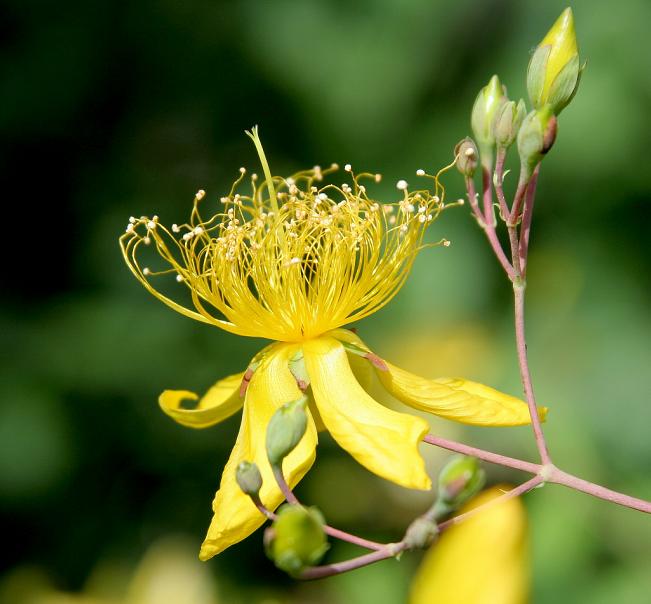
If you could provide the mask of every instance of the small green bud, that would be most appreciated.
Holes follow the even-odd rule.
[[[493,132],[497,147],[508,148],[516,139],[519,129],[526,114],[526,107],[522,98],[517,104],[513,101],[509,101],[500,106],[496,114],[493,126]]]
[[[476,458],[455,454],[440,472],[438,483],[438,500],[449,508],[454,509],[461,505],[481,489],[485,481],[485,474]]]
[[[470,177],[474,175],[478,162],[478,150],[472,138],[466,137],[457,144],[454,150],[456,158],[456,166],[460,173],[466,176]]]
[[[236,480],[241,490],[247,495],[257,497],[262,485],[262,478],[259,470],[256,464],[248,461],[243,461],[238,464],[236,471]]]
[[[551,107],[547,105],[543,109],[531,111],[524,119],[519,131],[517,140],[518,150],[524,172],[528,176],[552,146],[556,137],[557,118],[553,115]]]
[[[322,514],[315,508],[306,508],[302,506],[287,504],[281,507],[274,522],[265,537],[265,545],[267,556],[272,559],[277,567],[292,575],[298,575],[302,570],[319,562],[329,547],[325,533],[323,529],[324,521]]]
[[[409,549],[420,549],[428,547],[437,539],[439,532],[438,526],[436,522],[425,517],[420,517],[415,519],[408,528],[405,535],[404,540]]]
[[[269,462],[273,465],[279,465],[282,461],[297,445],[306,431],[307,423],[307,417],[305,409],[308,400],[305,395],[298,399],[285,404],[276,411],[268,424],[266,436],[266,446]]]
[[[527,87],[531,101],[535,109],[540,109],[549,103],[552,111],[556,116],[571,101],[577,90],[583,68],[580,64],[572,10],[568,7],[559,17],[537,48],[530,61],[527,72]]]
[[[471,116],[471,124],[475,139],[484,160],[492,157],[492,150],[495,143],[492,126],[498,108],[507,100],[504,87],[501,84],[497,75],[494,75],[486,86],[481,89],[474,103]]]

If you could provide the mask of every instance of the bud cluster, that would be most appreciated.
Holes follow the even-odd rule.
[[[576,93],[583,68],[579,59],[572,12],[569,7],[561,15],[532,55],[527,72],[527,89],[533,109],[528,113],[524,99],[517,101],[508,99],[506,89],[495,74],[479,93],[472,108],[471,124],[474,140],[467,138],[462,140],[455,150],[457,168],[465,177],[472,177],[478,162],[490,173],[492,167],[494,150],[504,153],[516,140],[524,178],[528,179],[535,168],[552,146],[556,138],[557,116],[569,103]],[[479,150],[479,156],[468,157],[465,153],[473,147]]]

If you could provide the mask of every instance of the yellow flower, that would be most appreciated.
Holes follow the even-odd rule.
[[[526,511],[519,498],[511,498],[492,505],[447,530],[426,554],[414,580],[409,604],[428,604],[435,602],[442,604],[524,604],[528,602],[529,582],[528,536]],[[494,487],[479,495],[459,512],[463,513],[489,502],[511,487]]]
[[[164,412],[183,425],[195,428],[212,426],[243,408],[241,428],[213,504],[214,516],[199,557],[207,559],[249,535],[265,520],[236,483],[236,468],[243,459],[257,464],[263,476],[261,501],[272,510],[284,500],[274,480],[265,454],[265,430],[272,415],[282,404],[299,398],[304,390],[308,396],[308,429],[297,447],[285,460],[283,469],[291,486],[295,486],[314,462],[318,430],[328,430],[335,440],[360,463],[379,476],[406,487],[426,490],[432,486],[417,448],[429,425],[424,419],[388,409],[374,400],[363,387],[374,370],[389,393],[410,406],[473,425],[516,425],[530,422],[527,407],[521,401],[487,387],[458,378],[423,379],[385,362],[370,352],[362,340],[342,326],[368,316],[386,304],[402,286],[418,251],[424,247],[424,230],[444,207],[438,178],[434,177],[435,195],[423,190],[410,193],[404,181],[398,183],[402,200],[384,206],[368,197],[363,179],[380,180],[373,174],[351,175],[352,185],[322,185],[323,177],[337,168],[314,168],[287,178],[272,177],[255,128],[251,134],[266,176],[262,183],[251,174],[249,194],[235,192],[245,175],[245,169],[222,202],[224,210],[204,221],[198,208],[204,197],[203,190],[196,195],[189,223],[165,228],[156,217],[132,218],[119,242],[129,268],[149,292],[182,314],[239,335],[261,337],[275,341],[255,357],[244,372],[221,379],[202,398],[186,390],[165,390],[158,399]],[[154,279],[166,286],[166,277],[176,277],[179,291],[193,302],[189,308],[153,287]],[[139,254],[146,250],[158,252],[161,270],[144,267]],[[199,401],[193,410],[181,406],[187,400]]]

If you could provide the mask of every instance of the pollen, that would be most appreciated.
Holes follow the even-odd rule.
[[[131,220],[120,240],[123,255],[134,276],[154,295],[180,313],[236,334],[289,342],[303,341],[368,316],[385,305],[401,288],[419,251],[428,246],[423,239],[427,227],[444,208],[444,192],[437,175],[434,179],[435,191],[408,192],[406,180],[398,181],[397,187],[405,193],[399,202],[383,203],[371,198],[363,179],[378,183],[381,175],[372,173],[353,174],[350,164],[343,166],[350,180],[340,185],[329,183],[327,177],[339,169],[336,163],[325,169],[317,166],[285,178],[273,176],[255,127],[249,134],[256,148],[263,171],[259,178],[251,177],[243,187],[244,169],[227,194],[214,203],[214,209],[206,218],[211,203],[204,200],[203,189],[196,193],[188,222],[167,227],[145,217]],[[163,275],[172,275],[183,287],[178,288],[168,285]],[[154,243],[146,252],[142,245]],[[153,272],[144,263],[158,267]]]

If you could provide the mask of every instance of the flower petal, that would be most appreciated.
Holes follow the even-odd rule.
[[[265,519],[248,497],[242,493],[236,482],[236,468],[241,461],[248,460],[257,464],[263,478],[263,485],[260,494],[263,504],[273,511],[283,501],[283,497],[273,477],[266,455],[265,441],[267,424],[278,407],[301,396],[294,377],[288,367],[288,360],[296,346],[277,345],[266,355],[255,372],[247,390],[240,430],[237,440],[223,473],[220,486],[213,502],[214,515],[200,553],[200,559],[206,560],[246,537],[264,523]],[[284,460],[283,469],[287,480],[291,487],[295,486],[308,470],[314,461],[317,438],[316,428],[308,410],[308,426],[304,437],[294,451]]]
[[[334,338],[322,337],[302,343],[305,359],[316,403],[324,423],[334,439],[360,463],[373,472],[386,479],[409,488],[430,489],[431,482],[424,469],[424,462],[418,451],[418,445],[428,428],[427,422],[422,419],[393,411],[381,405],[368,395],[357,381],[350,367],[343,345]]]
[[[387,362],[388,371],[376,371],[383,386],[400,401],[415,408],[466,424],[489,426],[515,426],[531,423],[527,404],[519,399],[500,392],[487,386],[460,378],[448,378],[428,379],[412,374]],[[538,412],[541,419],[545,418],[547,408],[541,407]]]
[[[195,408],[185,409],[180,406],[184,400],[191,400],[195,401],[199,399],[198,395],[190,391],[180,390],[165,390],[159,397],[159,404],[163,412],[182,425],[193,428],[204,428],[212,426],[226,419],[242,407],[243,400],[239,395],[239,389],[244,373],[239,373],[227,377],[215,383],[199,401]]]

